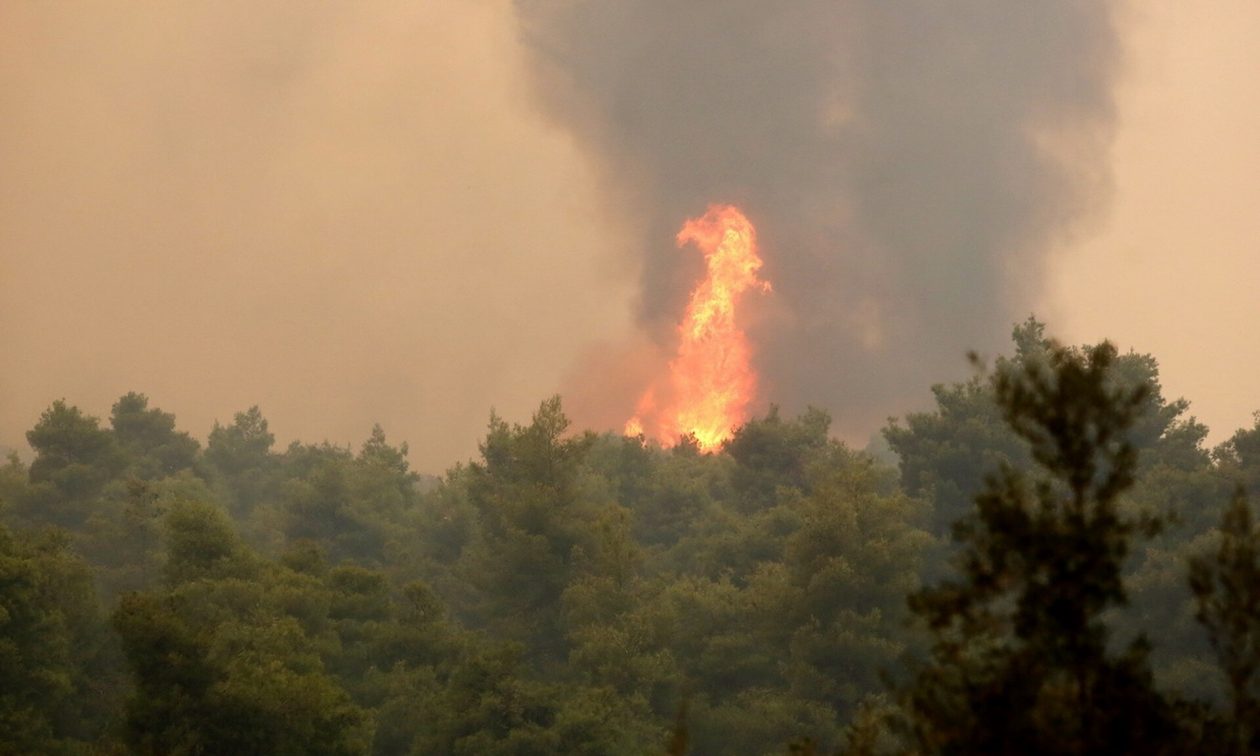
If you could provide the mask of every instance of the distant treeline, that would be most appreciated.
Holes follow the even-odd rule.
[[[685,438],[672,448],[569,428],[558,397],[543,402],[527,426],[491,417],[478,457],[433,480],[410,471],[406,453],[377,426],[360,448],[294,443],[280,450],[257,406],[212,429],[204,448],[142,394],[123,395],[104,422],[56,400],[27,434],[31,462],[11,454],[0,476],[0,753],[317,754],[1197,753],[1260,753],[1260,541],[1247,502],[1260,492],[1260,422],[1212,450],[1185,402],[1163,397],[1155,359],[1101,345],[1066,348],[1053,343],[1032,319],[1014,330],[1014,351],[964,383],[935,387],[936,409],[890,423],[881,454],[853,450],[829,437],[830,417],[816,409],[788,419],[775,410],[740,427],[719,453],[705,454]]]

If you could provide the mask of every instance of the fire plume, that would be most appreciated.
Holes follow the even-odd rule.
[[[686,434],[693,435],[702,451],[716,450],[747,417],[747,407],[756,394],[757,376],[751,365],[751,350],[746,336],[736,319],[736,306],[742,294],[749,289],[770,290],[770,284],[757,276],[763,263],[757,252],[755,228],[739,209],[728,205],[712,205],[702,217],[687,220],[675,238],[680,247],[692,243],[704,254],[707,275],[692,292],[678,330],[679,340],[676,356],[670,361],[668,375],[656,381],[641,396],[634,416],[624,425],[626,435],[644,435],[670,445]]]

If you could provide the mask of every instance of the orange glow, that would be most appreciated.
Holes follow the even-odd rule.
[[[668,375],[658,380],[644,392],[624,432],[628,435],[644,435],[666,444],[676,443],[681,436],[692,434],[703,451],[716,450],[747,417],[747,409],[756,392],[757,376],[751,365],[751,351],[745,334],[736,319],[736,305],[741,295],[750,288],[768,291],[771,286],[756,275],[763,264],[757,251],[754,227],[739,209],[728,205],[713,205],[703,217],[688,220],[677,235],[679,247],[691,242],[705,255],[707,275],[692,292],[679,328],[678,354],[670,361]]]

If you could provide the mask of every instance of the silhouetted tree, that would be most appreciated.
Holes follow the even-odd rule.
[[[1103,612],[1126,601],[1120,573],[1133,534],[1154,530],[1151,519],[1123,515],[1118,498],[1133,482],[1138,458],[1129,434],[1148,405],[1149,385],[1115,380],[1116,349],[1106,343],[1080,350],[1050,345],[1044,356],[998,367],[991,384],[1004,420],[1027,445],[1040,474],[1034,477],[1004,463],[976,498],[977,512],[956,526],[962,576],[912,595],[911,607],[933,633],[932,657],[906,691],[910,723],[919,747],[931,753],[1158,753],[1175,749],[1178,732],[1171,708],[1152,687],[1141,637],[1120,656],[1109,654]]]
[[[1229,724],[1231,746],[1237,754],[1260,752],[1260,533],[1253,523],[1251,511],[1244,493],[1240,489],[1223,516],[1219,547],[1214,557],[1200,556],[1190,560],[1190,585],[1196,599],[1198,619],[1208,631],[1209,638],[1227,682],[1231,713]]]

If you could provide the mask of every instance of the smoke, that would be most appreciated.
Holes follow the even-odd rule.
[[[533,105],[509,0],[367,0],[351,3],[131,0],[90,4],[0,3],[0,300],[0,445],[25,449],[23,434],[59,396],[99,417],[127,390],[142,391],[197,436],[257,403],[280,439],[359,444],[379,421],[394,442],[409,440],[415,466],[434,473],[475,452],[492,407],[511,420],[523,420],[555,389],[565,365],[592,339],[627,328],[632,287],[605,239],[620,236],[614,224],[596,222],[595,182],[569,135],[544,122]]]
[[[1015,3],[999,0],[942,3],[925,0],[802,0],[794,3],[730,0],[677,3],[552,0],[516,0],[537,90],[549,115],[569,128],[597,161],[608,200],[621,216],[633,211],[643,228],[639,327],[654,338],[664,339],[697,275],[695,263],[670,243],[677,223],[715,201],[739,204],[757,225],[775,296],[754,329],[767,397],[794,410],[808,403],[833,409],[843,432],[861,437],[889,415],[922,401],[926,385],[958,375],[965,351],[1002,349],[1013,321],[1026,317],[1041,289],[1045,254],[1104,206],[1109,192],[1106,155],[1113,124],[1112,90],[1120,55],[1115,7],[1107,2]]]
[[[197,435],[257,402],[281,437],[358,443],[377,420],[430,471],[472,452],[490,407],[517,421],[560,385],[568,406],[596,407],[606,414],[575,413],[582,426],[621,428],[643,387],[673,351],[669,338],[704,267],[700,254],[673,244],[679,225],[716,201],[739,204],[756,226],[773,294],[749,300],[764,394],[790,411],[810,402],[835,410],[840,430],[856,438],[924,396],[926,385],[961,373],[966,349],[995,350],[1041,286],[1043,253],[1106,198],[1105,163],[1118,44],[1106,3],[695,0],[674,3],[607,0],[378,0],[332,5],[231,1],[0,5],[0,322],[0,443],[17,449],[42,408],[60,396],[99,416],[126,390],[143,391]],[[569,364],[587,378],[577,391],[561,382]],[[590,342],[628,331],[631,338],[584,352]]]

